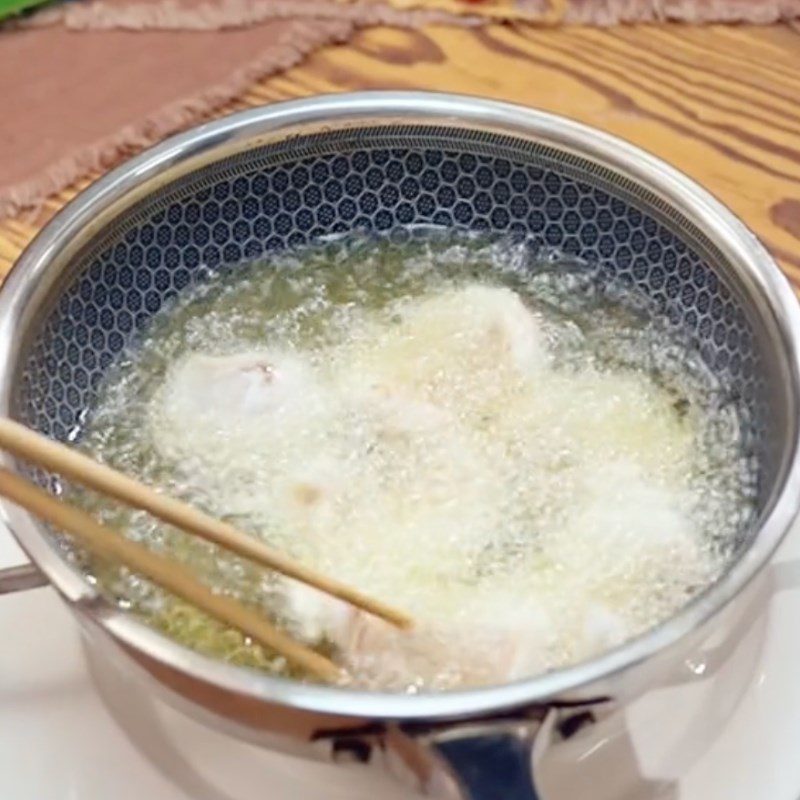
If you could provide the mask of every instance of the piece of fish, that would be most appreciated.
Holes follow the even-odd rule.
[[[286,579],[283,583],[284,610],[297,635],[312,644],[327,640],[336,646],[345,667],[381,687],[406,688],[416,680],[430,687],[442,689],[464,686],[506,682],[532,676],[546,668],[546,651],[552,639],[551,623],[535,600],[518,602],[512,610],[504,606],[502,616],[493,618],[492,603],[479,609],[476,615],[467,614],[454,621],[420,622],[411,630],[399,630],[380,619],[303,584]]]

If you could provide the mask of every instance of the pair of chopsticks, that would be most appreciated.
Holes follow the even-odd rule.
[[[404,613],[351,587],[301,564],[231,526],[177,499],[161,494],[136,480],[9,419],[0,419],[0,448],[130,506],[144,510],[166,523],[221,546],[262,566],[279,572],[371,613],[401,628],[409,628],[413,621]],[[334,663],[275,627],[259,613],[231,598],[213,592],[185,568],[171,560],[155,553],[101,524],[88,514],[62,501],[11,471],[0,467],[0,494],[45,521],[78,538],[97,556],[119,562],[214,617],[283,655],[286,659],[325,680],[334,681],[342,676],[342,670]]]

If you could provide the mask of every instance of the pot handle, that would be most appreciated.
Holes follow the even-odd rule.
[[[561,724],[560,708],[553,706],[534,706],[523,711],[513,712],[497,717],[460,723],[428,726],[403,726],[406,736],[420,748],[403,754],[395,745],[395,751],[416,776],[427,795],[448,800],[539,800],[534,773],[535,765],[546,751]],[[581,710],[574,719],[588,721],[589,712]],[[580,727],[567,723],[577,731]]]
[[[533,735],[522,735],[516,732],[486,734],[443,741],[433,746],[444,760],[461,788],[465,800],[538,800],[539,796],[535,788],[532,765],[533,753]]]
[[[0,595],[8,594],[40,587],[47,585],[48,581],[42,572],[35,566],[31,563],[18,566],[0,569]]]

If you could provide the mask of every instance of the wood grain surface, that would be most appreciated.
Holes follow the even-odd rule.
[[[496,25],[476,30],[433,28],[420,32],[378,28],[362,32],[347,45],[323,49],[300,66],[253,87],[245,98],[225,108],[226,112],[290,97],[358,89],[418,88],[469,93],[519,102],[569,116],[630,140],[679,167],[719,197],[758,234],[800,290],[800,33],[786,27],[715,26],[699,27],[673,25],[614,28],[539,29],[527,26]],[[0,222],[0,276],[5,275],[21,251],[45,220],[75,193],[73,189],[48,202],[39,217]]]

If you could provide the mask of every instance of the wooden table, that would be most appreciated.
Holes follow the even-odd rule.
[[[421,32],[378,28],[362,32],[348,45],[323,49],[300,66],[256,85],[246,97],[226,108],[225,112],[289,97],[366,88],[429,89],[471,93],[520,102],[572,117],[626,138],[664,158],[700,182],[740,215],[761,237],[800,288],[800,33],[787,27],[715,26],[698,28],[676,25],[598,29],[579,28],[552,30],[498,25],[476,30],[434,28]],[[48,204],[39,219],[0,222],[0,276],[4,275],[40,225],[75,192],[66,192]]]

